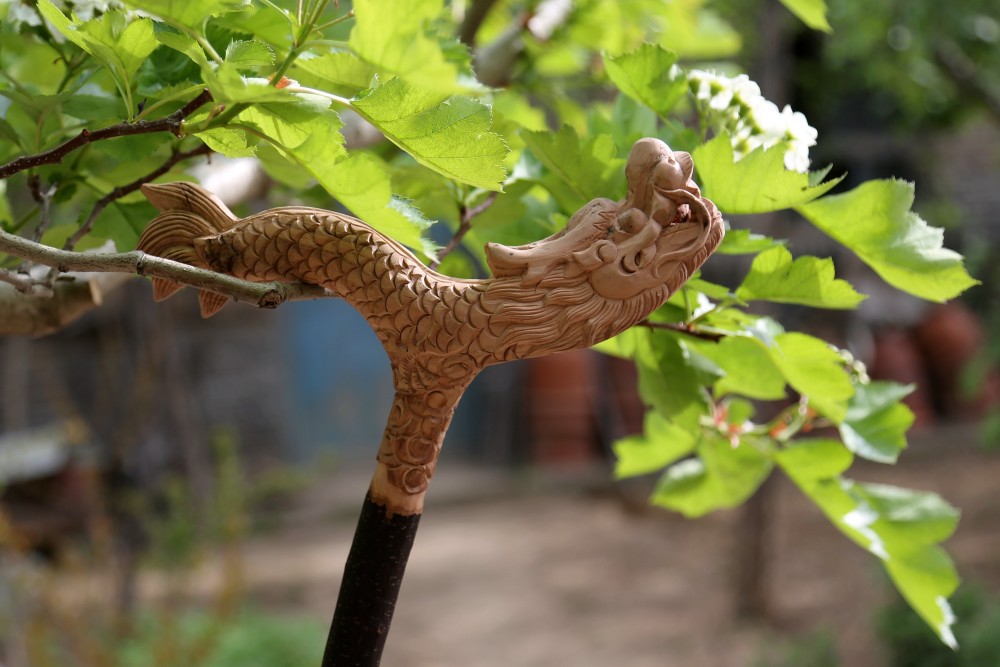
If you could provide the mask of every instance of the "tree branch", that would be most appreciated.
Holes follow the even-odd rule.
[[[459,40],[471,48],[475,46],[475,42],[476,34],[497,0],[475,0],[467,9],[459,30]]]
[[[136,251],[121,253],[82,253],[56,249],[10,234],[0,229],[0,251],[40,264],[56,268],[61,272],[76,271],[111,273],[130,273],[147,276],[166,278],[181,284],[218,293],[236,300],[252,303],[261,308],[274,308],[287,301],[312,299],[331,296],[329,292],[317,286],[300,283],[288,283],[276,282],[254,283]]]
[[[12,286],[18,291],[26,294],[31,292],[35,286],[40,284],[28,274],[21,272],[9,271],[4,269],[0,269],[0,282],[8,284]]]
[[[445,257],[459,247],[465,236],[471,229],[473,219],[487,210],[497,200],[498,192],[492,192],[479,204],[469,209],[463,205],[460,210],[460,223],[458,228],[453,236],[439,254],[437,258],[428,265],[430,269],[436,269]]]
[[[50,184],[43,192],[40,177],[36,174],[31,174],[28,179],[28,185],[32,198],[39,207],[40,213],[40,220],[33,233],[32,237],[34,241],[39,241],[50,223],[51,201],[56,192],[56,186]]]
[[[79,317],[102,304],[103,296],[131,277],[126,274],[105,273],[101,274],[65,274],[43,293],[34,289],[29,292],[0,284],[0,311],[4,316],[0,321],[0,335],[37,336],[53,333],[67,326]]]
[[[703,331],[682,323],[671,323],[650,321],[649,319],[639,322],[637,326],[642,326],[656,330],[665,330],[683,334],[702,339],[716,341],[716,342],[725,338],[725,334],[709,332]]]
[[[79,241],[90,232],[98,216],[110,203],[135,191],[139,190],[141,186],[168,172],[174,165],[186,159],[200,155],[207,155],[213,152],[209,145],[203,144],[198,147],[187,151],[175,152],[159,167],[153,171],[125,185],[119,186],[114,189],[96,202],[86,220],[76,232],[68,238],[64,245],[62,250],[72,250]]]
[[[181,125],[185,118],[212,99],[207,88],[176,112],[162,118],[150,121],[140,121],[133,123],[122,123],[99,130],[91,131],[84,129],[77,136],[46,152],[35,155],[20,157],[0,167],[0,180],[22,171],[42,165],[59,163],[69,153],[87,144],[100,140],[132,135],[168,131],[179,136]]]

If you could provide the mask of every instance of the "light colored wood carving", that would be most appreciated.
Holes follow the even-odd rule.
[[[445,434],[463,390],[481,369],[493,364],[589,346],[616,335],[643,320],[681,286],[718,246],[725,231],[720,213],[693,183],[691,155],[672,151],[658,139],[642,139],[634,145],[627,163],[628,196],[620,202],[597,198],[581,208],[558,234],[517,248],[488,243],[485,254],[494,277],[486,280],[460,280],[430,270],[405,248],[354,217],[315,208],[279,207],[238,220],[214,195],[188,182],[142,186],[147,197],[161,212],[142,234],[139,250],[252,281],[284,281],[316,284],[347,300],[364,315],[386,349],[392,365],[396,393],[378,456],[370,494],[391,513],[418,514]],[[200,293],[202,315],[210,316],[225,304],[225,297],[209,292]],[[181,288],[178,284],[154,278],[154,296],[161,300]]]

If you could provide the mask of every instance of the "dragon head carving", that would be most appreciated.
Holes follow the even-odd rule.
[[[680,287],[717,246],[724,233],[721,215],[712,203],[703,197],[692,179],[693,163],[688,153],[674,152],[659,139],[645,138],[634,145],[627,161],[626,172],[628,196],[618,203],[605,199],[595,199],[580,209],[560,232],[548,238],[518,247],[488,244],[486,250],[488,264],[496,278],[517,278],[523,286],[544,286],[549,281],[588,277],[593,291],[610,300],[629,299],[650,290],[665,289],[663,300]]]

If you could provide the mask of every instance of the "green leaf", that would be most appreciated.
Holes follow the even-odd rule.
[[[888,485],[865,483],[856,483],[855,490],[885,520],[893,523],[899,538],[904,538],[906,546],[935,544],[946,540],[952,536],[957,526],[959,512],[937,494]]]
[[[697,417],[705,401],[701,391],[702,383],[697,370],[692,363],[688,348],[672,334],[652,335],[646,331],[646,336],[638,338],[634,356],[638,372],[638,388],[643,401],[657,410],[664,416],[688,428],[694,428],[697,423]]]
[[[129,118],[136,111],[132,93],[131,81],[138,69],[157,46],[152,20],[142,18],[128,23],[121,12],[108,12],[98,18],[85,22],[68,18],[49,0],[39,0],[38,9],[42,14],[62,35],[99,61],[109,71],[126,105]]]
[[[736,291],[736,297],[748,301],[757,300],[804,305],[818,308],[841,309],[853,309],[866,297],[854,290],[849,282],[834,277],[833,259],[807,256],[793,260],[791,253],[784,246],[777,246],[761,253],[754,260],[748,274]]]
[[[696,448],[698,458],[689,459],[673,465],[664,473],[653,494],[651,500],[654,504],[678,511],[688,517],[698,517],[719,509],[734,507],[745,501],[764,481],[772,469],[772,462],[752,447],[745,444],[733,447],[725,437],[702,437]]]
[[[775,459],[808,497],[816,503],[838,529],[862,547],[878,557],[903,597],[949,647],[958,648],[951,627],[955,619],[947,600],[957,587],[959,581],[953,564],[948,556],[936,543],[952,535],[959,514],[937,495],[886,486],[860,484],[835,476],[824,478],[819,475],[803,474],[800,461],[797,466],[780,454]]]
[[[331,53],[309,58],[301,57],[296,60],[290,75],[303,84],[338,93],[353,95],[370,87],[375,75],[375,68],[352,53],[344,51]]]
[[[732,229],[727,230],[722,242],[715,252],[722,254],[735,255],[750,254],[756,254],[774,247],[783,245],[785,241],[754,233],[747,229]]]
[[[888,283],[906,292],[931,301],[943,302],[956,296],[978,282],[969,276],[962,263],[961,255],[943,247],[943,230],[931,226],[910,210],[914,197],[913,184],[897,180],[867,181],[845,194],[828,196],[797,209],[809,220],[827,234],[853,251]]]
[[[809,175],[784,169],[784,158],[785,146],[780,143],[766,150],[758,148],[745,156],[739,161],[735,160],[730,138],[727,134],[720,134],[695,149],[693,155],[697,171],[703,186],[705,196],[713,201],[722,211],[732,214],[764,213],[796,207],[823,195],[841,181],[843,176],[815,186],[811,185]]]
[[[794,441],[786,448],[775,452],[775,460],[789,477],[800,484],[808,484],[818,480],[830,479],[839,475],[847,470],[853,462],[853,455],[841,442],[829,439],[803,439]]]
[[[697,59],[717,59],[736,55],[740,51],[741,41],[740,34],[714,11],[700,2],[687,2],[653,3],[661,8],[666,20],[659,37],[660,42],[677,52],[681,57]]]
[[[162,137],[155,134],[140,134],[114,138],[97,142],[93,146],[93,150],[110,156],[120,161],[136,163],[147,158],[165,146]]]
[[[125,109],[120,97],[112,95],[98,95],[78,93],[67,99],[62,106],[63,113],[83,120],[98,121],[119,120],[125,117]]]
[[[338,131],[342,124],[339,117],[335,112],[306,104],[261,104],[252,106],[236,116],[234,125],[248,129],[267,139],[288,158],[299,163],[323,184],[329,178],[335,163],[344,158],[343,138]]]
[[[261,42],[254,40],[232,40],[227,48],[225,55],[225,62],[239,69],[254,69],[271,65],[275,62],[275,53],[271,47]]]
[[[762,400],[778,400],[786,397],[784,374],[772,358],[772,352],[759,340],[743,336],[728,336],[716,343],[693,344],[700,352],[713,360],[726,374],[715,383],[714,392],[716,396],[732,393]]]
[[[566,212],[573,213],[593,198],[601,196],[616,199],[625,192],[624,168],[625,160],[618,158],[616,147],[610,135],[597,135],[582,141],[572,127],[565,125],[557,133],[524,131],[522,136],[531,153],[550,171],[551,177],[542,181]]]
[[[152,218],[156,216],[157,212],[153,206],[145,201],[128,204],[124,204],[116,201],[109,205],[95,221],[90,236],[100,238],[113,240],[118,251],[122,252],[134,249],[143,230]]]
[[[646,413],[643,435],[629,436],[614,443],[613,448],[616,456],[615,475],[619,479],[652,473],[661,470],[669,464],[688,454],[694,449],[697,438],[695,434],[668,420],[654,410]]]
[[[448,45],[444,45],[432,34],[430,23],[442,14],[443,0],[354,0],[355,24],[349,39],[349,45],[359,57],[375,66],[378,70],[396,75],[416,87],[446,93],[470,92],[483,89],[471,76],[467,51],[461,50],[461,60],[453,59],[459,54]]]
[[[164,28],[158,27],[155,31],[155,37],[157,41],[166,46],[185,55],[200,67],[203,73],[213,71],[204,52],[194,39],[170,27]]]
[[[49,0],[39,0],[38,8],[45,18],[55,26],[63,36],[100,61],[111,70],[113,76],[130,79],[157,45],[151,20],[142,18],[128,23],[120,12],[107,12],[99,18],[84,22],[77,19],[70,20]]]
[[[236,117],[237,123],[254,128],[285,152],[304,162],[309,161],[335,163],[346,155],[339,132],[342,122],[335,112],[303,104],[261,104],[245,110]],[[305,165],[310,168],[319,165]],[[327,156],[323,161],[320,156]]]
[[[832,421],[839,424],[846,417],[848,400],[856,391],[843,367],[843,361],[837,351],[824,341],[803,333],[784,333],[775,337],[776,346],[770,350],[772,359],[781,370],[789,384],[801,394],[810,398],[810,404]]]
[[[419,251],[429,257],[434,257],[436,249],[423,235],[432,224],[406,201],[392,195],[390,174],[385,164],[371,153],[356,153],[338,165],[321,182],[327,189],[358,217],[393,239]]]
[[[676,104],[687,93],[687,81],[683,75],[675,75],[673,67],[677,61],[677,54],[655,44],[645,43],[632,52],[616,56],[604,56],[605,65],[609,76],[621,92],[640,103],[645,105],[662,117],[668,116]]]
[[[914,390],[914,385],[903,385],[892,382],[874,382],[857,385],[855,394],[849,402],[846,416],[839,428],[844,444],[857,455],[870,460],[885,463],[894,463],[902,449],[907,446],[906,433],[914,420],[914,414],[900,401]]]
[[[656,113],[647,107],[640,104],[623,94],[619,94],[616,98],[609,123],[609,129],[616,146],[632,146],[638,140],[646,137],[657,136],[659,123]],[[542,127],[533,126],[527,129],[541,130],[546,129],[543,122]]]
[[[127,5],[150,13],[177,24],[200,32],[201,28],[209,18],[236,11],[242,11],[251,8],[251,0],[127,0]]]
[[[510,151],[501,136],[490,131],[491,108],[470,98],[457,96],[448,98],[443,94],[417,88],[399,79],[393,79],[364,92],[352,101],[352,108],[386,135],[391,141],[411,155],[420,163],[452,179],[489,190],[500,190],[507,174],[502,162]]]
[[[248,145],[246,134],[242,131],[228,128],[213,128],[195,134],[206,144],[215,151],[232,158],[253,156],[256,152],[255,147]]]
[[[818,30],[826,32],[833,32],[826,18],[827,8],[825,0],[780,0],[786,7],[809,27]]]
[[[203,76],[216,104],[255,103],[278,103],[283,102],[299,104],[310,102],[321,109],[329,106],[329,100],[323,97],[290,92],[289,90],[276,88],[268,79],[256,77],[243,77],[233,64],[224,63],[214,70],[210,67],[203,68]]]

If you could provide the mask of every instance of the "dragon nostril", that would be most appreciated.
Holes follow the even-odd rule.
[[[618,226],[623,232],[630,234],[635,234],[648,223],[648,218],[638,209],[632,208],[620,215],[617,220]]]
[[[612,243],[601,243],[597,250],[598,257],[605,263],[613,261],[617,256],[617,249]]]

